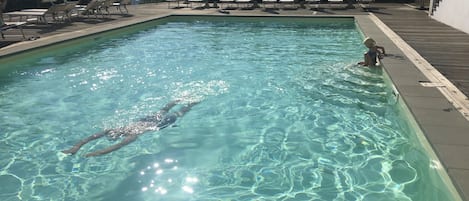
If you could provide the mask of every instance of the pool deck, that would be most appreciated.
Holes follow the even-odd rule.
[[[27,50],[37,48],[88,35],[131,25],[175,14],[184,15],[227,15],[272,16],[354,16],[365,35],[373,37],[379,44],[385,47],[388,55],[382,62],[400,97],[400,101],[404,101],[415,118],[418,126],[422,129],[425,137],[442,163],[441,167],[445,169],[463,200],[469,200],[469,106],[467,97],[469,93],[469,35],[431,19],[424,11],[414,9],[404,4],[372,4],[376,8],[369,12],[365,12],[356,5],[356,9],[337,10],[333,9],[314,10],[306,9],[274,9],[264,10],[259,8],[252,10],[237,9],[222,13],[215,9],[168,8],[167,2],[157,4],[145,4],[129,6],[130,15],[122,15],[117,12],[104,18],[74,18],[73,22],[50,25],[28,25],[24,29],[27,38],[34,36],[41,36],[36,40],[17,42],[22,39],[20,35],[10,36],[14,31],[5,33],[7,39],[0,39],[0,59]]]

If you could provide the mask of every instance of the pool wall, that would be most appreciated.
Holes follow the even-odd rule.
[[[429,79],[423,75],[393,41],[387,37],[385,33],[376,26],[369,16],[355,16],[358,25],[365,36],[369,36],[375,39],[380,46],[384,46],[388,55],[381,61],[387,78],[395,90],[402,113],[410,120],[410,124],[417,131],[416,136],[428,153],[429,157],[433,159],[434,167],[437,170],[453,196],[455,200],[467,200],[467,195],[464,194],[464,182],[453,171],[455,162],[453,158],[448,156],[449,152],[447,142],[444,138],[460,134],[465,131],[469,130],[469,126],[467,121],[457,109],[434,87],[425,87],[420,84],[423,82],[429,82]]]

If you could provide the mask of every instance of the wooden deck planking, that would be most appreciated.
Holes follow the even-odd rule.
[[[469,97],[469,34],[463,32],[432,19],[426,12],[413,9],[403,9],[401,4],[394,7],[387,7],[382,13],[378,12],[374,14],[387,25],[420,54],[441,73],[446,77],[467,96]]]

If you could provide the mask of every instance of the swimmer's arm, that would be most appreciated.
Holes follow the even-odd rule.
[[[124,146],[128,144],[129,144],[137,139],[137,135],[130,135],[125,138],[120,142],[107,148],[94,152],[90,153],[85,155],[86,157],[97,156],[103,155],[119,149]]]
[[[165,105],[161,110],[156,113],[152,115],[141,118],[137,121],[143,121],[150,122],[159,121],[162,119],[159,119],[167,113],[175,106],[176,106],[179,101],[180,103],[180,100],[174,100]]]
[[[386,55],[385,50],[386,49],[382,46],[376,46],[377,50],[380,50],[377,52],[384,54],[382,55]]]
[[[172,101],[165,105],[157,114],[164,114],[166,113],[177,104],[180,100],[176,100]]]
[[[184,116],[184,114],[191,110],[191,108],[195,105],[199,103],[200,102],[193,102],[188,105],[180,109],[181,110],[175,113],[178,117],[180,117]]]

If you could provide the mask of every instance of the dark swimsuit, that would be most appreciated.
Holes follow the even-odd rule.
[[[156,127],[160,129],[166,128],[168,126],[174,123],[177,119],[177,115],[173,113],[169,113],[171,114],[161,115],[149,116],[139,119],[140,122],[145,122],[156,123]]]
[[[177,119],[177,115],[176,115],[172,113],[170,114],[168,114],[164,116],[164,117],[157,125],[158,128],[161,129],[165,128],[170,125],[174,123]]]
[[[375,65],[377,60],[377,52],[375,51],[369,50],[367,53],[370,58],[372,63],[374,64],[372,65]]]

